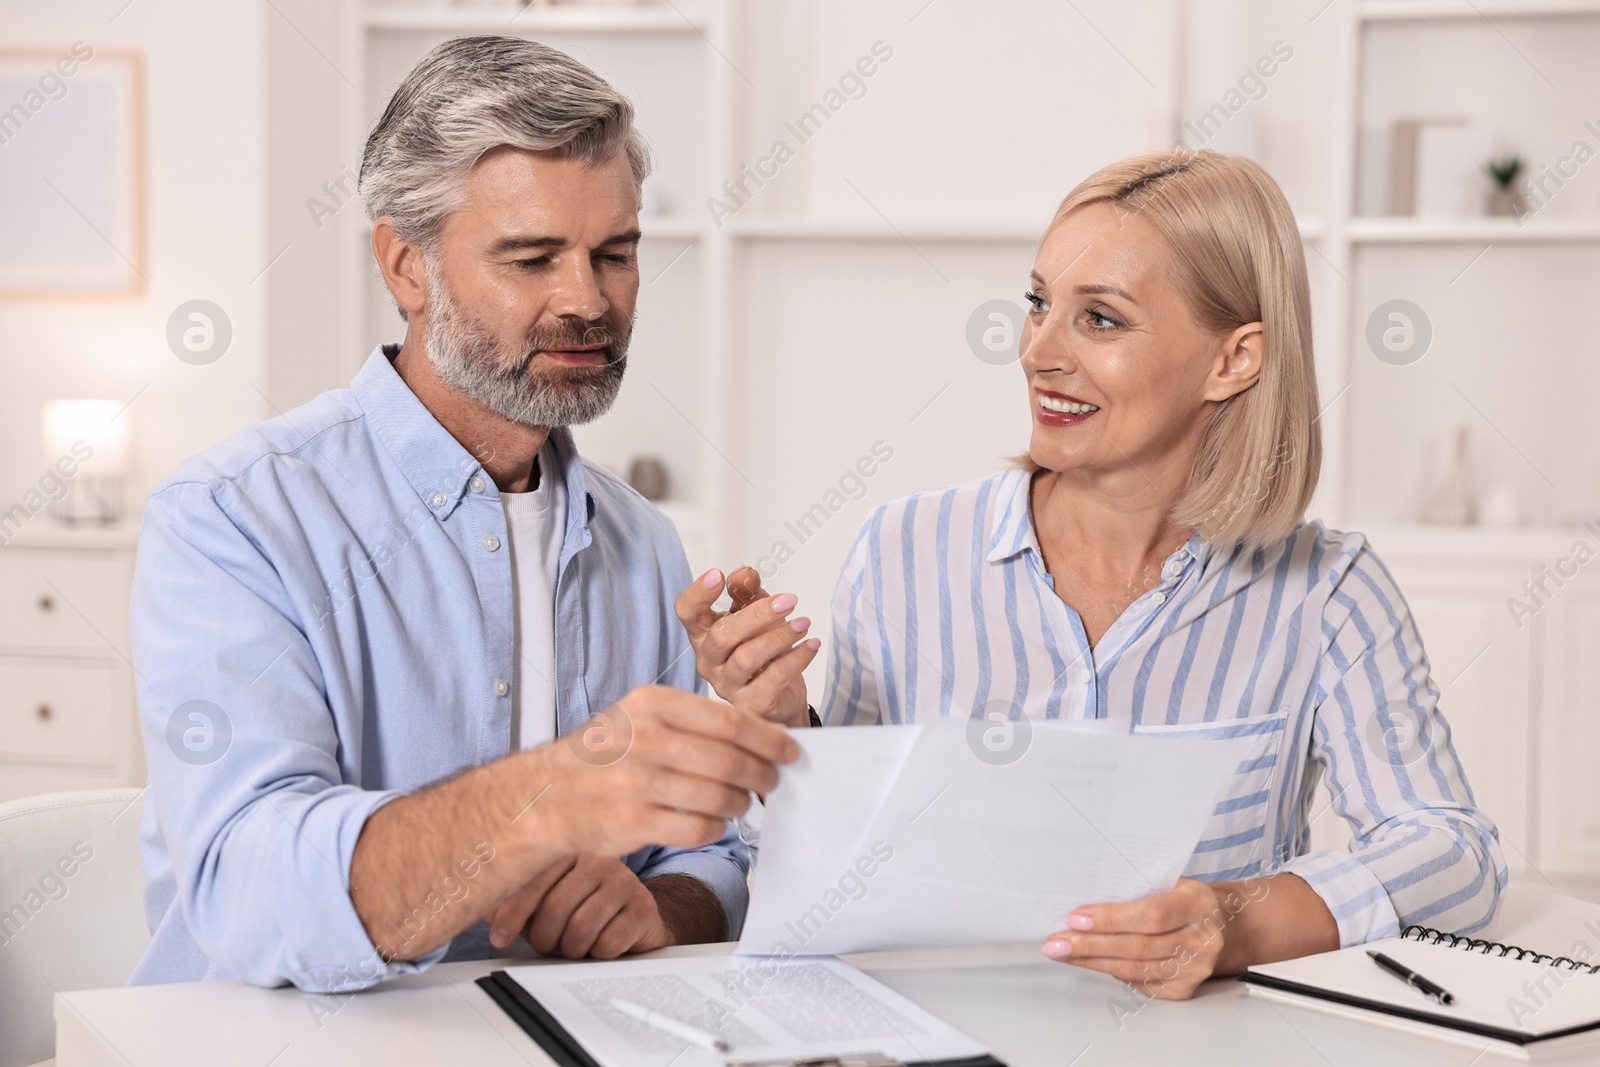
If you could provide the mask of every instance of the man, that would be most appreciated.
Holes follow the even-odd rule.
[[[354,381],[187,463],[152,494],[141,534],[131,617],[151,782],[142,829],[152,941],[134,983],[230,976],[315,990],[352,990],[450,958],[481,957],[522,935],[540,952],[601,957],[734,935],[742,924],[748,854],[727,825],[798,751],[777,725],[700,696],[693,653],[669,606],[690,575],[673,526],[616,478],[577,457],[569,428],[607,410],[623,377],[637,291],[638,196],[649,162],[627,101],[580,63],[540,45],[502,36],[451,40],[430,53],[399,87],[367,143],[360,178],[378,266],[408,326],[403,343],[375,351]]]

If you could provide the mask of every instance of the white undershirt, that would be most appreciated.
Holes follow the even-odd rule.
[[[554,590],[563,541],[566,512],[565,489],[559,463],[549,443],[539,454],[540,477],[537,490],[526,493],[501,493],[511,563],[514,614],[511,741],[512,751],[534,748],[553,740],[556,733]]]

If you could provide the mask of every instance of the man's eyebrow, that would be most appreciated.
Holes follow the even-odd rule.
[[[556,249],[567,247],[568,241],[564,238],[554,236],[527,234],[505,234],[490,244],[487,254],[495,256],[518,250],[533,250]],[[597,247],[607,247],[623,244],[637,244],[643,236],[639,230],[634,229],[606,237]]]
[[[497,255],[520,249],[543,249],[564,247],[567,243],[565,239],[558,237],[527,234],[504,234],[492,243],[488,249],[489,255]]]

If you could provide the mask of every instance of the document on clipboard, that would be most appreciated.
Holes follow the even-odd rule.
[[[901,1064],[946,1067],[1004,1067],[984,1046],[864,973],[836,959],[814,957],[689,956],[587,963],[555,963],[507,968],[477,982],[562,1067],[781,1067],[803,1061],[816,1067],[888,1067]]]

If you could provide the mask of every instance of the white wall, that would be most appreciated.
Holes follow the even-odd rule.
[[[1174,4],[1059,3],[1025,0],[994,4],[816,0],[759,5],[750,30],[743,161],[754,161],[797,118],[879,41],[894,52],[866,82],[868,88],[812,136],[741,215],[887,223],[910,234],[941,223],[998,224],[1040,231],[1062,195],[1095,168],[1127,154],[1171,146],[1178,36]],[[730,480],[742,523],[729,564],[768,560],[770,570],[785,547],[793,555],[767,587],[797,592],[826,646],[830,594],[849,543],[873,505],[914,491],[957,484],[998,470],[1027,444],[1030,420],[1018,365],[994,366],[976,359],[966,340],[967,319],[981,302],[1002,297],[1020,303],[1034,251],[1033,238],[960,242],[917,235],[904,240],[761,239],[742,242],[735,260],[734,395],[738,397],[728,454],[739,473]],[[804,542],[787,525],[818,502],[880,440],[894,453],[867,483],[866,496],[850,501]],[[813,692],[821,692],[823,660],[808,672]]]
[[[136,502],[181,459],[261,418],[266,407],[256,390],[263,378],[263,288],[251,281],[268,262],[260,206],[266,185],[263,122],[264,55],[256,43],[263,33],[263,9],[259,4],[164,0],[124,5],[124,0],[11,0],[4,13],[5,46],[63,48],[80,39],[97,48],[126,47],[143,52],[145,83],[145,169],[148,289],[141,298],[78,300],[0,300],[0,365],[5,372],[0,424],[0,508],[7,507],[35,484],[47,461],[40,438],[39,409],[47,399],[87,397],[131,400],[134,458],[129,490]],[[199,297],[222,305],[233,323],[232,347],[219,361],[207,366],[185,365],[166,347],[167,317],[177,305]]]
[[[955,0],[788,0],[752,6],[755,16],[746,137],[750,156],[762,150],[878,41],[894,52],[867,81],[868,91],[839,112],[753,205],[751,210],[878,221],[880,213],[897,223],[925,219],[1019,219],[1042,223],[1061,196],[1094,166],[1132,152],[1170,145],[1177,34],[1174,0],[1130,4],[1101,1],[1068,5],[1048,0],[1010,0],[980,4]]]

